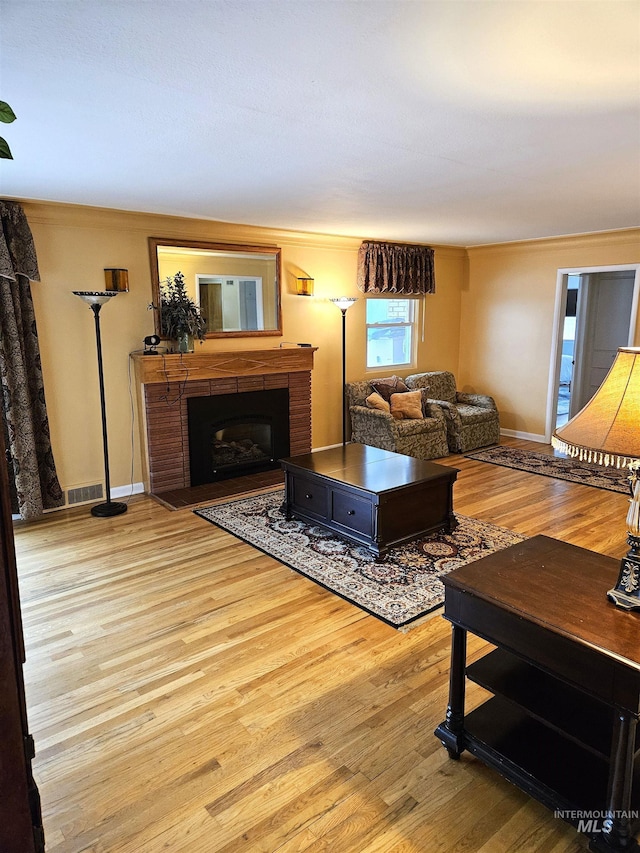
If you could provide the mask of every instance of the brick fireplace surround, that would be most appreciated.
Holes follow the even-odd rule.
[[[145,491],[156,495],[190,486],[187,398],[195,396],[206,396],[283,388],[289,388],[290,456],[311,451],[311,373],[315,348],[277,348],[236,352],[212,352],[147,356],[133,355],[138,392]]]

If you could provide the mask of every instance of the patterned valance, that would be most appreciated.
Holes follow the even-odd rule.
[[[360,247],[358,257],[357,287],[365,293],[387,293],[409,295],[419,295],[435,292],[434,250],[428,246],[365,241]]]

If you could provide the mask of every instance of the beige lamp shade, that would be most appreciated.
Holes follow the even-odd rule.
[[[552,445],[562,452],[584,461],[621,468],[640,458],[640,347],[620,347],[610,370],[601,386],[585,407],[566,424],[555,431],[552,437]]]

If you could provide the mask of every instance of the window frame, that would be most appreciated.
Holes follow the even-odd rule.
[[[365,365],[367,371],[377,371],[381,369],[400,368],[416,368],[417,359],[419,307],[414,304],[420,300],[416,297],[412,297],[403,294],[399,295],[385,293],[376,295],[370,294],[365,294]],[[395,362],[382,365],[369,365],[369,329],[382,329],[384,328],[408,328],[410,333],[408,361],[400,363]],[[369,301],[373,302],[379,300],[409,303],[411,319],[407,321],[380,323],[370,323],[367,319]]]

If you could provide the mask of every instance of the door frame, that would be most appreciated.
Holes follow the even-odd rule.
[[[567,294],[566,277],[571,274],[576,275],[617,271],[634,271],[634,287],[627,346],[635,345],[640,299],[640,263],[612,265],[562,268],[557,270],[556,288],[552,340],[551,345],[546,414],[545,437],[545,442],[549,443],[555,427],[557,402],[559,389],[562,343],[565,310]]]

